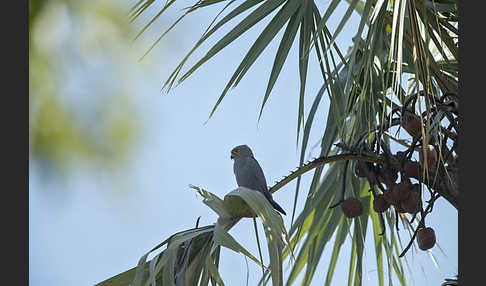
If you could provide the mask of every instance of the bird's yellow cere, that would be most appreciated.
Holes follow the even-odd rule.
[[[237,150],[236,148],[232,150],[231,153],[231,159],[233,159],[238,153],[238,148]]]

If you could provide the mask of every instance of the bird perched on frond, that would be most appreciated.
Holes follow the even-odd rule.
[[[271,192],[270,194],[263,171],[258,162],[254,157],[250,148],[246,145],[241,145],[234,147],[231,151],[231,157],[234,161],[233,169],[238,186],[255,190],[261,192],[275,209],[285,215],[287,213],[273,200]]]

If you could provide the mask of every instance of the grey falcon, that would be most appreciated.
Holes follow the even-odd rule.
[[[285,215],[286,213],[279,204],[273,200],[272,195],[269,191],[263,171],[258,162],[254,157],[251,149],[246,145],[241,145],[234,147],[231,151],[231,157],[234,161],[233,169],[238,186],[249,188],[261,192],[275,209]]]

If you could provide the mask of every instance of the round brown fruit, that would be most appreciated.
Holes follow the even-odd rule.
[[[405,200],[401,202],[401,206],[404,210],[406,212],[411,214],[415,214],[420,208],[421,198],[420,199],[420,194],[419,192],[411,191],[408,198]]]
[[[373,202],[373,208],[375,212],[377,212],[381,213],[385,211],[389,208],[390,204],[386,199],[385,199],[383,194],[379,194],[375,196]]]
[[[340,204],[342,211],[347,218],[351,218],[359,216],[363,213],[363,208],[362,204],[359,199],[353,198],[349,198],[345,200]]]
[[[418,162],[409,160],[405,162],[404,167],[404,171],[406,175],[410,178],[414,178],[418,180],[420,177],[420,165]]]
[[[428,168],[434,167],[437,162],[437,153],[434,147],[434,146],[429,144],[426,149],[427,163]],[[420,148],[419,151],[419,160],[421,165],[424,166],[424,152],[423,148]]]
[[[403,181],[394,186],[393,190],[396,194],[396,199],[400,202],[407,200],[410,194],[410,190],[411,186],[409,182],[407,181]]]
[[[436,239],[435,233],[434,231],[431,227],[427,227],[419,230],[418,229],[417,236],[417,241],[418,245],[421,250],[427,250],[431,248],[435,245]]]
[[[394,206],[399,205],[400,202],[397,196],[397,193],[394,191],[395,187],[399,184],[393,183],[384,193],[384,198],[389,204],[394,205]]]
[[[405,111],[402,115],[401,126],[413,137],[417,137],[421,132],[422,122],[419,116],[414,113],[407,111]]]

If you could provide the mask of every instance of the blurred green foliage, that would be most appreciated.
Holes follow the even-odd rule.
[[[29,2],[29,146],[30,160],[34,162],[40,160],[53,166],[58,170],[62,170],[67,166],[79,165],[80,162],[106,166],[118,166],[131,152],[139,135],[140,123],[137,119],[136,105],[131,100],[134,88],[127,79],[132,77],[133,62],[127,61],[127,55],[133,54],[130,35],[135,27],[129,23],[124,6],[116,1],[84,1],[38,0]]]

